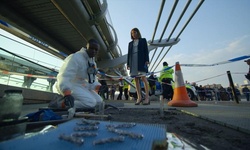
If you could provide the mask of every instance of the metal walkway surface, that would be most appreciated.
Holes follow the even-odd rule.
[[[234,103],[236,102],[230,102],[232,103],[225,102],[227,103],[202,103],[198,104],[198,107],[194,108],[187,108],[189,107],[182,108],[178,108],[182,111],[201,118],[209,120],[213,122],[218,123],[225,126],[230,127],[243,132],[248,133],[250,134],[250,103],[248,102],[241,102],[238,104]]]
[[[204,119],[223,125],[243,132],[250,134],[250,102],[244,101],[240,101],[238,105],[235,101],[197,101],[198,107],[177,107],[167,106],[167,103],[165,103],[164,108],[165,110],[172,109],[176,109],[185,113]],[[143,106],[145,105],[135,105],[132,103],[125,103],[125,108],[159,108],[159,104],[160,105],[158,101],[154,102],[151,102],[151,105]]]
[[[175,107],[169,106],[165,102],[164,108],[165,110],[172,109],[176,109],[185,113],[204,119],[223,125],[243,132],[250,134],[250,102],[248,102],[244,100],[241,100],[238,105],[236,102],[232,101],[197,101],[198,107]],[[159,101],[151,101],[151,105],[134,105],[134,102],[130,101],[111,101],[109,100],[105,103],[109,103],[120,108],[160,108],[160,106]],[[22,115],[28,114],[28,113],[37,111],[38,109],[39,108],[47,106],[47,104],[35,104],[31,105],[24,105]]]

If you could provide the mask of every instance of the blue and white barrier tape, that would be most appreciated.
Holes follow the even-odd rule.
[[[245,55],[243,56],[238,57],[231,59],[229,59],[229,60],[216,63],[212,64],[180,64],[181,66],[192,67],[204,67],[213,66],[225,64],[234,62],[239,61],[250,58],[250,55]]]

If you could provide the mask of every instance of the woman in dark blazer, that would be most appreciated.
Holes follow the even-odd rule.
[[[149,56],[148,47],[146,39],[141,37],[140,31],[136,28],[133,28],[131,31],[131,37],[132,41],[128,43],[128,50],[127,65],[127,69],[130,70],[130,76],[135,78],[136,85],[137,97],[138,98],[135,104],[136,105],[138,105],[143,102],[142,101],[141,88],[139,82],[140,77],[142,81],[143,81],[145,89],[145,99],[143,103],[143,105],[148,105],[150,104],[149,97],[149,89],[148,82],[146,76],[147,71],[148,73]]]

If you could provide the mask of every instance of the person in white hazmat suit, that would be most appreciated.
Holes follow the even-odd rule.
[[[96,76],[97,72],[96,65],[94,58],[97,54],[99,50],[100,46],[98,42],[94,39],[90,39],[87,44],[86,49],[81,47],[81,50],[75,53],[70,55],[65,59],[64,63],[60,69],[57,78],[57,84],[56,86],[59,93],[64,96],[64,102],[61,104],[63,108],[69,107],[80,108],[93,108],[100,102],[102,102],[102,99],[97,93],[101,85],[98,81]]]

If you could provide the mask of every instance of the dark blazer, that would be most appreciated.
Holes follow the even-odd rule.
[[[145,38],[140,38],[138,44],[138,60],[137,58],[138,64],[138,71],[146,72],[147,74],[148,70],[146,67],[145,69],[145,62],[149,62],[149,55],[147,42]],[[128,48],[127,65],[127,66],[131,68],[131,61],[135,61],[136,60],[132,60],[133,43],[133,41],[131,41],[130,43],[129,41]],[[131,69],[130,70],[131,72]]]

